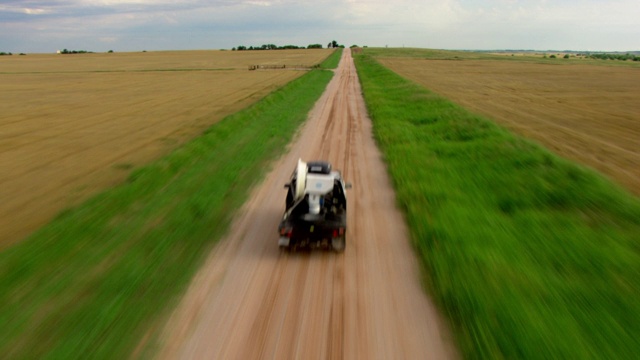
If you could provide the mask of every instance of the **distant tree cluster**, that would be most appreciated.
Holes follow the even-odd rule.
[[[329,48],[343,48],[346,46],[342,45],[338,44],[339,43],[335,40],[333,40],[326,46]]]
[[[618,60],[625,61],[629,60],[634,61],[640,61],[640,56],[637,56],[633,54],[628,53],[624,54],[601,53],[598,53],[594,54],[589,54],[587,57],[594,59],[605,60]]]
[[[305,49],[305,46],[287,45],[281,46],[277,46],[274,44],[264,44],[260,46],[249,46],[249,47],[242,45],[232,48],[233,51],[260,50],[276,50],[299,49]],[[314,46],[318,44],[312,44],[306,48],[315,48]],[[321,44],[319,48],[322,48]]]
[[[79,54],[92,53],[94,52],[83,50],[69,50],[65,48],[66,49],[61,50],[60,53],[61,54]]]
[[[8,56],[13,55],[11,52],[0,52],[0,56]]]

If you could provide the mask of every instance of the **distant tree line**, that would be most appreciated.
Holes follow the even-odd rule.
[[[61,50],[60,53],[61,54],[78,54],[93,53],[92,51],[80,50],[69,50],[65,48],[66,49]]]
[[[552,54],[548,56],[544,54],[543,58],[548,58],[555,59],[561,56],[565,59],[568,59],[572,57],[590,58],[591,59],[605,60],[636,61],[640,61],[640,56],[635,54],[629,53],[624,54],[620,53],[573,53],[571,54],[567,53],[563,56],[560,54]]]
[[[277,46],[274,44],[264,44],[260,46],[249,46],[249,47],[242,45],[232,48],[233,51],[258,50],[272,50],[295,49],[322,49],[324,45],[320,44],[310,44],[306,47],[293,45]],[[334,39],[332,42],[328,43],[327,48],[331,48],[344,47],[344,45],[339,45]]]
[[[13,55],[11,52],[0,52],[0,56],[6,56]]]
[[[595,54],[589,54],[586,56],[593,59],[606,60],[618,60],[625,61],[629,60],[634,61],[640,61],[640,56],[628,53],[624,54],[618,54],[620,53],[615,54],[609,53],[597,53]]]
[[[233,51],[257,50],[285,50],[289,49],[322,48],[322,45],[318,44],[311,44],[306,47],[293,45],[277,46],[274,44],[264,44],[260,46],[249,46],[249,47],[242,45],[232,48]]]

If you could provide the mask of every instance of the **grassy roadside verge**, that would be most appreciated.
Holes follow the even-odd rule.
[[[0,253],[0,352],[4,358],[33,359],[126,358],[157,319],[184,289],[209,249],[226,231],[235,210],[243,204],[250,189],[265,173],[270,162],[282,153],[333,75],[330,71],[316,70],[298,78],[254,105],[217,123],[198,138],[160,160],[133,172],[127,183],[94,197],[81,206],[62,213],[52,222],[22,242]]]
[[[340,61],[343,50],[342,48],[338,48],[319,66],[323,69],[336,69]]]
[[[591,359],[634,358],[640,351],[640,258],[640,200],[593,172],[561,159],[538,146],[514,135],[393,73],[366,55],[358,55],[355,59],[375,134],[393,180],[399,205],[404,211],[429,289],[449,320],[463,357],[473,359],[539,359],[562,358]]]

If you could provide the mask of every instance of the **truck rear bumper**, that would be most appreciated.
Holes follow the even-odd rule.
[[[291,243],[290,238],[283,236],[282,235],[279,239],[278,244],[281,247],[289,247]]]
[[[292,249],[303,248],[312,249],[310,248],[323,249],[339,249],[345,247],[335,244],[344,244],[346,229],[346,214],[343,216],[331,219],[327,219],[321,218],[315,221],[309,221],[303,218],[293,219],[290,218],[283,220],[279,227],[279,236],[278,245],[282,248]]]

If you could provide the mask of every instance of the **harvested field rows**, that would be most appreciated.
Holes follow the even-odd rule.
[[[0,206],[0,249],[16,242],[46,222],[63,209],[73,205],[102,189],[123,181],[132,169],[175,148],[225,116],[250,104],[303,73],[296,71],[247,71],[249,64],[318,64],[330,54],[328,50],[293,50],[288,51],[232,52],[210,51],[109,54],[55,55],[36,55],[5,57],[0,61],[0,96],[3,100],[0,112]]]
[[[535,140],[563,156],[594,168],[618,182],[640,196],[640,69],[636,67],[585,65],[572,63],[559,65],[508,61],[464,60],[460,61],[399,58],[380,58],[381,63],[399,74],[420,84],[433,91],[454,101],[470,110],[484,115],[520,134]]]

